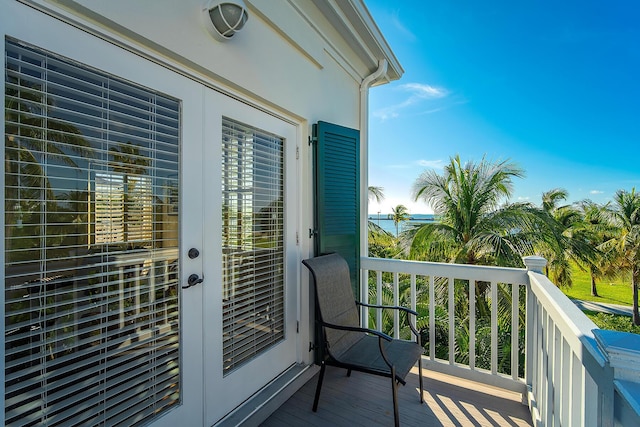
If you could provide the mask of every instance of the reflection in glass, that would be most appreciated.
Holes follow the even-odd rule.
[[[180,400],[180,376],[178,276],[178,227],[179,101],[14,40],[5,41],[5,206],[5,424],[36,425],[79,423],[88,425],[143,424]]]
[[[284,213],[283,209],[284,193],[284,142],[282,138],[229,119],[223,118],[222,183],[223,204],[222,208],[223,274],[223,370],[225,374],[248,362],[284,339],[284,295],[285,291],[284,272]]]

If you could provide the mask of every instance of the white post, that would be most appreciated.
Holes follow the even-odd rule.
[[[539,256],[528,256],[523,258],[523,261],[528,271],[532,271],[537,273],[544,274],[543,270],[547,264],[547,260],[543,257]]]
[[[610,367],[613,371],[613,390],[603,390],[602,425],[640,425],[640,335],[631,333],[606,330],[594,329],[593,332],[599,348],[606,356]]]

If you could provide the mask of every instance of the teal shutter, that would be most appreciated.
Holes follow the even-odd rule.
[[[360,134],[358,130],[348,128],[325,122],[319,122],[313,126],[313,134],[315,142],[315,224],[317,232],[315,243],[316,255],[335,252],[343,256],[349,264],[354,295],[359,296],[358,280],[360,267],[360,161]]]

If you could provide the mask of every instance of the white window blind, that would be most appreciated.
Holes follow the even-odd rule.
[[[284,198],[284,139],[230,119],[223,118],[222,153],[223,173],[222,182],[223,204],[222,208],[223,234],[223,373],[228,373],[257,356],[284,338],[284,224],[283,204]]]
[[[131,425],[146,423],[180,401],[180,376],[178,276],[178,185],[180,104],[178,100],[9,38],[5,42],[5,180],[4,203],[5,233],[5,424],[10,426]]]

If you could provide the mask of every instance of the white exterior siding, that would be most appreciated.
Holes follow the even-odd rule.
[[[203,0],[133,2],[126,0],[105,1],[42,1],[43,6],[61,6],[82,23],[102,29],[147,53],[166,58],[214,85],[240,93],[253,102],[263,104],[280,112],[311,121],[322,119],[355,128],[359,128],[359,86],[361,81],[375,69],[376,63],[365,65],[311,2],[265,1],[248,1],[249,19],[244,29],[227,42],[218,42],[208,34],[202,22]],[[330,113],[332,118],[323,114]]]

